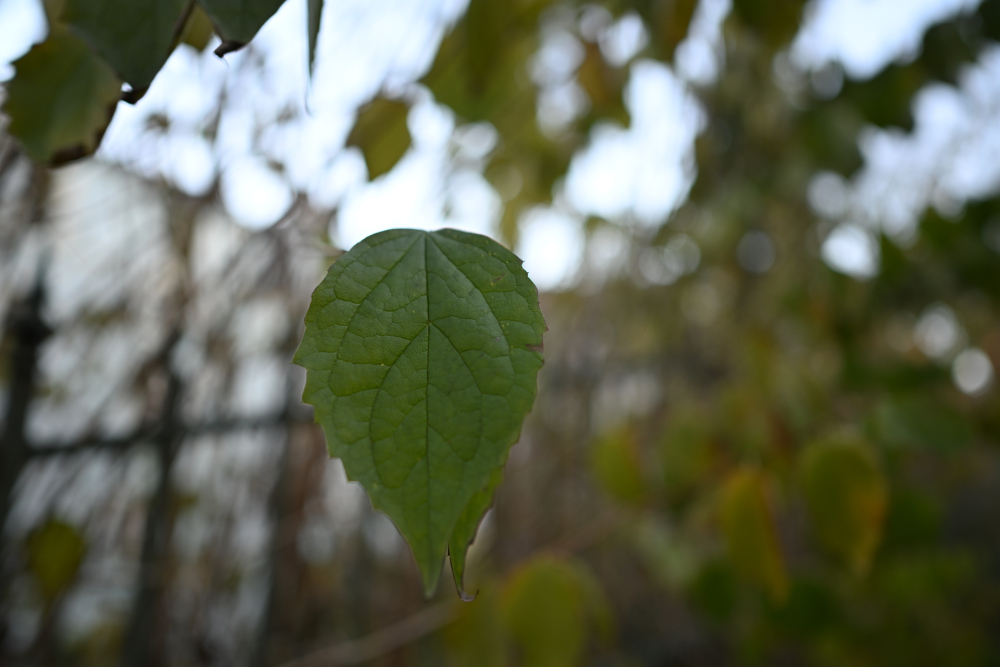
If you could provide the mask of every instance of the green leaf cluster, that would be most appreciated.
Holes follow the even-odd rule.
[[[282,4],[281,0],[92,0],[54,0],[45,4],[50,34],[14,63],[15,70],[3,109],[11,118],[10,133],[21,141],[28,155],[38,163],[59,164],[94,153],[113,115],[119,96],[133,103],[143,95],[177,44],[182,42],[204,49],[214,30],[224,42],[217,52],[220,56],[245,45]],[[128,91],[122,96],[122,84],[128,84]]]

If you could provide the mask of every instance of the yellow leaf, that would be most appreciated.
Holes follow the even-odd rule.
[[[46,602],[50,604],[69,587],[75,578],[86,552],[86,541],[73,526],[53,519],[38,527],[29,534],[26,541],[26,558],[29,570],[32,574]]]
[[[730,558],[737,573],[748,582],[765,590],[774,603],[783,604],[787,597],[789,586],[788,579],[776,534],[773,517],[767,501],[763,475],[757,470],[745,468],[733,473],[723,486],[719,511],[722,530],[725,537]]]
[[[210,18],[200,6],[195,4],[187,21],[180,37],[180,41],[191,46],[199,51],[205,50],[214,33],[214,28]]]
[[[456,667],[503,667],[505,663],[505,654],[504,639],[502,630],[499,594],[494,586],[488,584],[480,590],[475,600],[459,605],[458,613],[455,621],[447,627],[444,633],[444,641],[450,664]]]
[[[598,585],[588,571],[577,565],[548,556],[541,556],[523,565],[510,576],[503,589],[501,600],[503,626],[518,646],[524,667],[571,667],[581,663],[590,630],[594,626],[604,634],[610,633],[611,616],[608,605]]]

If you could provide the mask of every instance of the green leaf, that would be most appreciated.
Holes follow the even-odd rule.
[[[75,578],[86,552],[86,543],[84,539],[73,526],[53,519],[32,531],[28,536],[25,544],[27,564],[47,604],[51,604],[57,597],[69,587]]]
[[[310,75],[312,75],[314,65],[316,48],[317,44],[323,7],[323,0],[308,0],[307,11],[308,53],[308,66]]]
[[[252,40],[259,30],[283,4],[284,0],[198,0],[215,23],[217,31],[224,43],[215,51],[220,56],[240,48]]]
[[[29,52],[15,62],[16,74],[7,86],[7,98],[3,109],[10,117],[9,132],[20,140],[29,156],[37,162],[59,164],[91,154],[95,151],[120,99],[121,83],[111,68],[87,47],[84,42],[58,24],[53,26],[46,41],[33,47]]]
[[[408,105],[402,102],[381,97],[377,97],[360,110],[354,127],[347,140],[347,146],[357,146],[363,153],[371,181],[388,172],[402,157],[410,145],[411,139],[407,125]]]
[[[887,487],[883,476],[870,450],[861,443],[846,441],[827,441],[811,445],[803,452],[801,464],[802,484],[814,531],[822,544],[845,559],[856,572],[863,573],[867,570],[880,540],[887,507]]]
[[[603,593],[589,571],[578,565],[546,556],[533,559],[512,574],[503,589],[501,601],[503,624],[520,650],[523,665],[545,667],[570,667],[581,664],[591,627],[596,626],[604,636],[610,633],[611,613]]]
[[[737,573],[750,583],[762,588],[775,603],[781,604],[787,599],[789,584],[777,538],[774,522],[766,496],[764,479],[760,471],[744,468],[734,472],[725,483],[721,494],[720,519],[730,558]]]
[[[139,95],[146,90],[169,56],[180,34],[186,0],[66,0],[62,18],[73,31],[84,39]]]
[[[443,40],[431,68],[422,80],[438,101],[450,107],[458,116],[467,121],[489,120],[495,124],[504,117],[519,116],[527,112],[529,123],[534,124],[536,89],[522,73],[526,63],[536,51],[538,42],[538,15],[548,4],[547,0],[511,3],[507,0],[477,0],[470,3],[465,16]]]
[[[537,393],[536,375],[542,364],[541,343],[545,326],[535,289],[516,256],[487,237],[456,231],[390,230],[369,237],[340,258],[314,293],[296,363],[309,370],[303,400],[315,406],[317,421],[323,426],[331,455],[342,458],[349,477],[365,486],[375,507],[389,515],[408,542],[419,564],[428,596],[436,587],[446,547],[451,543],[453,557],[461,563],[472,525],[488,505],[480,495],[503,464]]]

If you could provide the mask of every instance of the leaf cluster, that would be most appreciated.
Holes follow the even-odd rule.
[[[115,112],[119,98],[133,103],[142,97],[178,43],[186,43],[200,50],[206,47],[214,32],[223,40],[216,53],[220,56],[244,47],[284,1],[278,0],[50,0],[44,4],[50,31],[47,38],[14,63],[16,74],[9,84],[3,110],[11,117],[10,132],[21,141],[28,155],[38,163],[61,164],[94,153]]]

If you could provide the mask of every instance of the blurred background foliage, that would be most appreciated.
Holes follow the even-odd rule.
[[[451,176],[466,168],[482,174],[499,200],[491,232],[510,246],[556,263],[565,239],[526,238],[538,211],[573,209],[586,241],[579,264],[559,281],[539,284],[548,327],[539,396],[469,556],[467,583],[478,599],[463,604],[445,587],[425,602],[415,566],[394,528],[326,456],[320,435],[299,400],[303,375],[290,364],[310,292],[338,253],[346,212],[296,188],[276,222],[250,229],[232,214],[218,171],[198,194],[144,164],[101,157],[51,171],[27,158],[53,152],[4,135],[0,147],[0,308],[6,323],[0,357],[3,465],[2,659],[10,665],[907,665],[1000,665],[1000,401],[993,373],[1000,360],[1000,176],[995,172],[1000,1],[951,3],[918,31],[919,42],[894,60],[863,70],[846,62],[802,63],[791,48],[823,3],[701,0],[472,0],[441,25],[437,54],[405,86],[378,82],[339,141],[358,153],[372,182],[392,177],[413,149],[413,111],[429,96],[454,114]],[[656,143],[637,97],[636,73],[664,66],[689,107],[690,154],[677,150],[686,183],[662,184],[640,164],[628,180],[591,180],[584,190],[630,188],[678,192],[661,215],[636,205],[601,214],[571,197],[573,164],[604,135]],[[252,150],[279,174],[295,171],[268,149],[268,132],[306,109],[253,116]],[[198,132],[216,142],[231,89],[223,89]],[[142,118],[141,141],[160,141],[172,119],[153,112]],[[192,16],[190,45],[211,47],[203,16]],[[954,107],[982,121],[963,134],[944,112]],[[260,75],[251,44],[232,77]],[[953,157],[977,147],[987,156],[975,169]],[[938,151],[904,150],[921,136]],[[70,34],[54,28],[41,51]],[[95,80],[119,79],[90,62]]]

